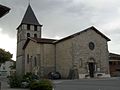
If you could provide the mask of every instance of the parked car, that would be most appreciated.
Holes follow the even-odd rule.
[[[48,78],[53,80],[56,79],[61,79],[61,74],[58,72],[51,72],[48,74]]]

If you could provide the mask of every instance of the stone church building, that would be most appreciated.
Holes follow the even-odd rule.
[[[17,31],[17,64],[16,62],[17,75],[22,75],[28,72],[31,72],[42,77],[48,77],[49,72],[58,72],[60,73],[62,78],[72,78],[70,77],[79,78],[100,77],[110,77],[109,70],[109,55],[108,46],[107,42],[111,40],[93,26],[69,36],[61,39],[60,40],[56,40],[47,38],[42,38],[41,36],[42,26],[38,21],[30,5],[29,5],[24,16],[20,25],[18,26]]]

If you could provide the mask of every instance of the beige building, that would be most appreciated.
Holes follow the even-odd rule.
[[[33,73],[41,75],[39,76],[43,76],[43,77],[48,75],[49,72],[51,72],[55,70],[54,68],[55,66],[54,67],[55,63],[55,45],[52,43],[56,40],[49,39],[37,38],[28,38],[23,48],[25,51],[25,73],[29,72],[33,72]]]
[[[36,74],[40,76],[41,77],[48,77],[49,72],[58,72],[60,73],[62,78],[71,78],[69,79],[76,78],[80,78],[99,77],[110,77],[109,70],[109,57],[108,46],[107,42],[111,40],[103,34],[94,27],[93,26],[86,29],[82,31],[69,36],[59,40],[48,39],[44,38],[41,37],[41,29],[42,25],[39,24],[34,14],[30,5],[29,5],[25,15],[19,27],[17,28],[18,30],[17,39],[18,37],[17,54],[17,73],[18,75],[28,73],[26,72],[31,72]]]
[[[79,78],[92,77],[97,77],[100,75],[104,77],[108,77],[109,75],[109,54],[108,50],[107,41],[110,41],[110,39],[105,36],[95,28],[94,27],[90,27],[90,28],[67,37],[60,40],[55,40],[39,38],[28,38],[25,44],[23,49],[25,50],[25,73],[30,72],[36,73],[43,76],[48,77],[46,76],[50,73],[48,72],[56,71],[60,73],[62,77],[62,78],[66,78],[73,77],[72,74],[77,75],[74,73],[77,73]]]
[[[9,76],[13,74],[14,72],[15,74],[15,68],[13,71],[13,68],[10,68],[14,66],[15,62],[16,61],[10,60],[9,61],[5,61],[7,62],[1,64],[0,69],[0,76]]]

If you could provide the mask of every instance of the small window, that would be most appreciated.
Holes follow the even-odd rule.
[[[19,41],[19,35],[17,38],[17,41]]]
[[[115,70],[120,72],[120,69],[117,69]]]
[[[34,34],[34,37],[37,38],[37,34]]]
[[[35,24],[34,29],[34,31],[37,31],[37,26]]]
[[[37,60],[35,56],[34,59],[34,65],[37,66]]]
[[[89,48],[90,50],[94,50],[95,46],[96,45],[92,42],[89,43]]]
[[[27,33],[27,37],[30,37],[30,33]]]
[[[113,65],[116,65],[116,63],[117,62],[113,61]]]
[[[120,65],[120,61],[118,61],[118,65]]]
[[[27,54],[27,64],[29,64],[29,54]]]
[[[5,66],[3,66],[3,70],[5,70]]]
[[[30,30],[30,24],[27,24],[27,30]]]
[[[82,58],[80,58],[79,61],[79,67],[83,66],[82,65]]]
[[[112,62],[109,62],[109,65],[112,65]]]

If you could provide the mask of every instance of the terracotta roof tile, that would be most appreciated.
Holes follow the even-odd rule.
[[[113,53],[109,53],[109,59],[112,60],[112,59],[116,60],[120,60],[120,55],[118,54]]]
[[[57,40],[53,39],[41,38],[40,38],[30,38],[36,41],[38,43],[53,43]]]
[[[33,41],[35,42],[38,43],[51,44],[55,44],[53,43],[57,40],[53,39],[41,38],[35,38],[29,37],[26,41],[23,47],[24,50],[31,39]]]

